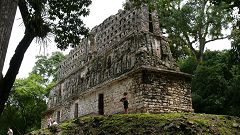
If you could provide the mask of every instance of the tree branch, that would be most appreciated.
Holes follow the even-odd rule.
[[[19,0],[18,6],[22,16],[24,25],[26,26],[24,27],[28,27],[28,25],[30,17],[30,13],[28,11],[27,4],[25,0]]]
[[[224,36],[226,37],[216,38],[212,39],[205,42],[205,44],[206,44],[213,41],[218,40],[225,39],[229,37],[230,36]]]
[[[197,55],[197,51],[194,49],[194,47],[192,46],[193,43],[196,42],[196,38],[195,39],[194,41],[191,42],[189,37],[188,36],[186,32],[183,32],[183,34],[186,39],[188,43],[187,44],[190,49],[195,56]],[[196,36],[195,37],[196,37]]]
[[[195,35],[195,39],[188,44],[193,44],[193,43],[197,42],[197,39]]]
[[[208,29],[209,27],[210,21],[208,21],[205,26],[205,33],[204,31],[203,37],[206,38],[208,33]]]

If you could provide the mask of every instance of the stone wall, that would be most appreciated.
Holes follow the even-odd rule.
[[[162,72],[161,70],[151,69],[147,69],[142,71],[142,82],[139,86],[139,90],[141,88],[143,97],[142,98],[144,102],[144,112],[156,113],[163,112],[192,112],[191,89],[191,78],[190,76],[182,73],[172,72]]]
[[[128,44],[118,50],[120,51],[117,55],[123,51],[125,51],[120,49],[128,49],[130,43],[132,45],[140,45],[133,42],[137,41],[137,39],[128,40],[128,38],[135,34],[139,34],[145,32],[149,32],[150,21],[149,17],[151,17],[151,23],[154,27],[153,35],[161,36],[158,19],[156,17],[155,13],[150,13],[146,7],[142,7],[141,9],[119,10],[118,14],[113,15],[108,18],[100,25],[93,28],[90,33],[92,35],[88,39],[84,39],[82,43],[76,48],[70,52],[67,59],[61,63],[60,67],[59,76],[59,80],[66,78],[70,74],[89,63],[96,57],[102,57],[110,53],[113,49],[118,48],[122,44]],[[138,49],[133,46],[131,48]],[[140,41],[142,45],[144,43]]]
[[[67,119],[71,119],[75,117],[75,113],[76,113],[75,107],[76,103],[78,104],[78,108],[77,112],[78,116],[81,116],[89,114],[98,114],[99,112],[98,106],[99,98],[99,94],[103,94],[104,96],[104,114],[109,114],[118,113],[123,111],[122,102],[121,104],[120,100],[122,97],[124,92],[129,91],[131,91],[133,82],[133,78],[132,78],[128,76],[124,76],[111,80],[100,85],[87,90],[87,91],[77,94],[65,100],[65,101],[54,108],[50,108],[55,111],[50,115],[53,119],[57,120],[57,112],[61,112],[60,122],[61,121],[63,121]],[[130,100],[130,106],[134,106],[134,100]],[[46,127],[46,121],[42,121],[44,126],[42,127]],[[129,94],[129,98],[133,98],[133,95]]]
[[[59,82],[50,93],[49,100],[49,108],[69,99],[73,95],[78,94],[97,85],[109,80],[117,77],[137,68],[143,65],[157,67],[163,69],[168,69],[173,70],[176,66],[170,59],[169,55],[164,56],[164,54],[168,48],[167,44],[163,44],[160,37],[157,38],[150,34],[135,35],[135,33],[123,42],[119,44],[119,47],[109,51],[108,53],[103,56],[99,56],[82,66],[83,67],[79,66],[78,70],[69,75],[66,79]],[[157,51],[158,46],[160,50],[158,54],[163,54],[158,56]]]
[[[59,76],[59,80],[55,87],[51,90],[49,95],[48,110],[45,114],[42,126],[46,128],[46,118],[50,116],[59,122],[76,117],[89,114],[106,114],[121,113],[123,110],[123,104],[119,102],[122,97],[124,92],[128,92],[129,102],[129,113],[140,112],[149,112],[153,113],[166,112],[192,112],[191,91],[190,83],[191,76],[180,72],[175,60],[173,59],[167,39],[161,35],[158,19],[155,12],[149,12],[145,6],[139,9],[124,10],[120,10],[118,14],[109,17],[101,24],[93,28],[89,38],[84,40],[78,47],[71,51],[65,61],[60,64]],[[104,96],[101,102],[101,96]]]
[[[120,100],[123,96],[123,92],[128,92],[129,108],[129,113],[144,113],[148,112],[152,113],[171,112],[192,112],[192,104],[190,95],[191,89],[190,84],[191,80],[189,75],[183,73],[175,72],[174,71],[170,72],[167,70],[161,70],[157,68],[146,67],[142,67],[138,69],[113,79],[80,93],[72,95],[72,96],[52,108],[48,108],[55,111],[52,113],[51,117],[56,120],[58,119],[57,113],[60,112],[60,118],[59,122],[69,119],[72,119],[76,117],[75,115],[77,112],[77,116],[81,116],[89,114],[99,114],[99,94],[104,94],[104,107],[103,107],[105,115],[119,113],[123,113],[123,106]],[[76,103],[78,108],[76,113]],[[46,124],[43,124],[43,127],[46,127]]]

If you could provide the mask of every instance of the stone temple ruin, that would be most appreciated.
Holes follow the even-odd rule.
[[[120,101],[124,92],[128,92],[129,108],[129,113],[142,113],[147,112],[151,113],[172,112],[192,112],[191,89],[191,76],[180,72],[178,67],[171,54],[167,39],[162,34],[159,28],[159,20],[156,12],[150,12],[146,6],[137,9],[133,8],[128,10],[121,10],[115,15],[110,16],[101,24],[93,28],[90,33],[91,36],[83,41],[80,45],[70,52],[66,59],[60,65],[58,83],[50,92],[48,105],[48,109],[44,114],[42,122],[42,127],[46,127],[47,118],[51,117],[59,122],[70,119],[89,114],[114,114],[123,112],[123,105]]]

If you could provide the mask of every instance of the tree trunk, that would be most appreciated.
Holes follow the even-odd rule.
[[[17,47],[15,51],[15,53],[12,58],[10,62],[9,68],[5,76],[2,80],[2,82],[0,79],[0,115],[1,115],[4,109],[5,104],[7,101],[11,90],[17,75],[19,70],[26,51],[30,45],[33,40],[35,36],[35,35],[30,32],[26,31],[25,34],[23,38]]]
[[[18,0],[0,0],[0,73],[2,77],[2,71],[4,63],[7,50],[10,37],[14,20],[18,3]],[[0,78],[1,80],[1,76]]]
[[[201,33],[199,36],[199,50],[197,58],[197,59],[200,64],[203,60],[203,56],[205,48],[206,41],[204,37],[203,38]]]

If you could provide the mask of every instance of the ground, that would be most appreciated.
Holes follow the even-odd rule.
[[[173,113],[153,114],[120,114],[105,116],[86,116],[82,117],[72,120],[66,121],[62,123],[57,126],[53,126],[49,128],[36,131],[30,133],[27,135],[52,135],[56,134],[61,135],[123,135],[151,135],[176,134],[187,135],[202,134],[231,135],[240,134],[240,118],[236,117],[220,115],[199,114],[191,113]]]

